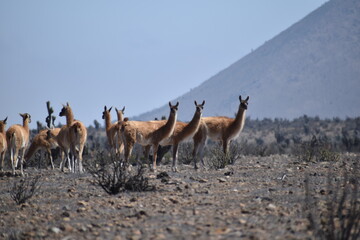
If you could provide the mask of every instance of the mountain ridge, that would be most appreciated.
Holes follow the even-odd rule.
[[[250,96],[248,114],[253,118],[293,118],[304,115],[324,117],[351,117],[360,115],[360,109],[357,105],[360,101],[360,53],[360,10],[360,1],[352,0],[331,0],[309,14],[256,49],[213,76],[188,92],[173,100],[180,102],[178,120],[190,120],[195,109],[194,100],[200,101],[206,100],[203,116],[216,116],[221,115],[233,117],[239,105],[238,96]],[[168,114],[168,106],[163,106],[135,117],[133,119],[148,120]]]

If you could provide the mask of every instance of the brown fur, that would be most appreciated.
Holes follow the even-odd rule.
[[[245,122],[245,116],[247,108],[249,97],[244,100],[241,99],[241,96],[239,96],[240,103],[238,111],[235,119],[221,116],[217,117],[203,117],[201,124],[198,131],[193,138],[194,142],[194,148],[193,155],[195,168],[197,168],[197,162],[196,158],[197,154],[201,154],[201,161],[204,165],[202,156],[204,147],[206,143],[207,137],[214,141],[218,141],[222,143],[224,153],[227,154],[228,148],[230,141],[238,137],[244,126]]]
[[[15,168],[17,167],[18,161],[18,156],[20,151],[21,153],[20,159],[21,169],[20,168],[22,176],[23,174],[23,164],[25,152],[28,146],[29,142],[29,127],[28,125],[31,121],[31,117],[29,114],[25,113],[26,114],[20,114],[20,115],[23,119],[23,125],[13,125],[7,130],[6,135],[8,146],[8,148],[10,152],[10,157],[13,173],[15,176]]]
[[[67,105],[63,107],[59,115],[60,116],[66,116],[67,123],[66,128],[68,129],[61,129],[60,132],[63,131],[62,136],[65,135],[65,140],[67,134],[68,138],[68,143],[63,144],[70,146],[70,151],[77,161],[77,169],[73,169],[74,173],[76,171],[83,172],[82,157],[84,147],[86,142],[87,136],[87,130],[83,123],[77,120],[74,120],[74,116],[71,108],[67,102]]]
[[[120,131],[116,130],[116,134],[118,143],[118,152],[119,154],[123,154],[124,152],[124,143],[122,138],[120,134],[117,133]],[[116,107],[115,109],[117,113],[118,121],[117,123],[120,124],[124,121],[124,115],[125,107],[124,105],[123,109],[119,110]]]
[[[68,162],[69,168],[71,171],[70,157],[69,159],[70,146],[69,133],[69,129],[66,124],[65,126],[62,127],[57,135],[52,134],[52,133],[49,129],[47,133],[47,138],[54,138],[61,150],[61,152],[65,154],[65,156],[64,157],[62,153],[62,160],[60,164],[60,167],[61,171],[64,171],[64,167],[67,160]]]
[[[7,146],[6,133],[5,131],[7,119],[6,117],[5,119],[0,121],[0,152],[1,166],[1,171],[3,171],[4,167],[4,163],[5,155],[7,150]]]
[[[150,121],[146,122],[140,121],[124,121],[121,125],[121,131],[122,136],[125,146],[125,160],[127,164],[133,147],[136,142],[145,147],[144,155],[147,160],[151,145],[153,148],[153,170],[156,170],[156,160],[157,150],[159,145],[162,140],[171,136],[174,130],[176,122],[177,117],[178,103],[175,105],[173,107],[169,101],[170,110],[170,114],[167,121]]]
[[[105,121],[106,135],[107,135],[108,143],[112,152],[113,152],[117,155],[123,152],[123,143],[121,138],[117,130],[117,123],[113,124],[111,122],[111,116],[110,112],[112,108],[108,109],[105,105],[102,117]],[[116,109],[117,114],[118,118],[118,122],[122,122],[123,120],[123,114],[125,107],[121,110]]]
[[[178,121],[177,120],[173,134],[168,138],[163,140],[163,141],[159,144],[164,146],[167,145],[173,145],[173,156],[172,154],[173,160],[172,169],[173,171],[177,171],[177,159],[178,147],[181,142],[193,137],[197,131],[200,125],[202,112],[205,102],[204,100],[202,104],[197,104],[196,100],[195,102],[196,110],[192,119],[189,123],[186,123]]]
[[[41,149],[45,150],[48,155],[52,168],[53,169],[54,169],[53,158],[52,159],[51,149],[58,147],[58,144],[55,138],[48,138],[48,131],[51,131],[52,136],[56,136],[60,133],[60,128],[56,128],[49,130],[45,129],[40,131],[33,139],[27,152],[25,156],[25,161],[26,161],[32,157],[35,152],[39,149]]]

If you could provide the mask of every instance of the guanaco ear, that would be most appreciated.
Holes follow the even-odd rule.
[[[198,106],[196,99],[194,102],[196,107],[197,106]]]
[[[104,111],[107,111],[107,108],[105,104],[104,109]]]
[[[125,110],[125,105],[122,110],[123,114]]]
[[[239,97],[240,103],[242,101],[241,94]]]
[[[171,109],[172,106],[170,100],[169,102],[169,106]]]
[[[178,107],[179,103],[178,101],[177,104],[176,103],[175,107]]]
[[[249,96],[246,96],[248,97],[244,100],[247,101],[249,100]]]
[[[112,108],[111,106],[110,109],[108,111],[110,112]]]
[[[19,114],[23,119],[24,115],[24,114],[19,113]]]
[[[3,121],[4,124],[6,124],[7,120],[8,117],[6,117]]]
[[[205,101],[204,99],[201,105],[204,106],[205,102]]]
[[[67,107],[70,107],[69,103],[67,101]]]

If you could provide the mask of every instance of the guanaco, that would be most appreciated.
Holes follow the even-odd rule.
[[[182,142],[192,138],[198,130],[199,127],[201,122],[202,111],[205,103],[205,101],[202,102],[202,104],[198,104],[194,101],[196,108],[194,115],[191,121],[188,123],[177,121],[175,127],[173,134],[168,138],[165,139],[160,142],[160,145],[164,146],[167,145],[172,145],[173,147],[172,157],[173,157],[172,167],[172,171],[177,172],[177,157],[179,144]]]
[[[81,173],[83,172],[82,156],[87,137],[87,130],[83,123],[77,120],[74,120],[74,116],[71,108],[68,102],[67,105],[63,105],[63,107],[60,113],[59,112],[59,116],[66,116],[67,125],[66,125],[68,133],[65,135],[68,135],[69,144],[71,153],[74,157],[76,161],[75,162],[73,170],[75,172],[77,171]],[[60,132],[62,131],[61,129]]]
[[[0,121],[0,151],[1,167],[1,171],[5,170],[4,169],[4,161],[7,149],[6,131],[5,130],[7,122],[7,116],[5,119]]]
[[[123,145],[121,137],[118,133],[118,132],[116,127],[117,123],[111,123],[111,115],[110,113],[112,108],[111,106],[108,110],[106,106],[104,106],[104,109],[102,117],[105,121],[106,134],[111,151],[115,153],[115,155],[122,153],[123,149]],[[118,122],[122,122],[123,120],[123,116],[125,108],[125,107],[121,110],[117,110],[119,109],[115,108],[117,113],[118,118]]]
[[[125,163],[128,164],[128,160],[133,148],[134,144],[137,143],[145,147],[144,155],[145,159],[148,159],[150,147],[152,146],[153,154],[153,159],[152,170],[156,172],[156,164],[157,150],[159,145],[162,140],[171,136],[175,128],[176,121],[177,117],[177,112],[179,103],[173,105],[169,101],[170,112],[169,117],[167,121],[128,121],[126,118],[121,124],[121,132],[125,147]]]
[[[31,118],[30,114],[26,113],[22,114],[20,114],[23,120],[23,125],[13,125],[7,130],[6,135],[7,140],[8,144],[8,148],[10,152],[10,158],[12,167],[13,175],[15,175],[15,168],[17,167],[18,163],[18,157],[20,152],[21,152],[20,159],[20,167],[21,175],[24,175],[23,170],[24,155],[29,143],[29,133],[30,135],[29,126],[30,121],[31,123]]]
[[[48,131],[51,131],[52,136],[56,136],[60,133],[60,128],[55,128],[51,129],[44,129],[39,132],[33,139],[27,152],[25,156],[25,161],[29,160],[32,156],[38,149],[45,150],[49,158],[52,169],[54,169],[54,165],[52,156],[51,151],[51,149],[58,147],[58,144],[55,138],[48,138]]]
[[[235,119],[227,117],[222,116],[212,117],[203,117],[199,129],[193,138],[194,142],[194,148],[193,152],[194,166],[197,170],[197,155],[200,155],[200,159],[202,164],[204,165],[203,158],[203,149],[206,144],[206,140],[209,138],[214,141],[219,141],[222,145],[224,154],[227,154],[228,148],[230,141],[238,137],[244,126],[246,117],[246,112],[248,105],[249,95],[244,101],[239,95],[240,104]]]

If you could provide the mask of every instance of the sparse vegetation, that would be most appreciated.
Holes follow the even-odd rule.
[[[14,182],[9,192],[11,197],[16,203],[16,204],[20,205],[24,203],[35,195],[39,190],[41,186],[40,181],[41,176],[39,175],[38,175],[32,178],[28,177],[21,178],[19,181]]]
[[[222,169],[226,167],[226,166],[230,164],[234,164],[237,159],[239,158],[240,154],[240,146],[238,142],[234,141],[232,141],[229,147],[227,154],[224,153],[222,148],[217,144],[213,144],[209,151],[208,162],[210,168],[218,169]]]
[[[343,172],[340,182],[339,180],[335,183],[332,179],[339,179],[334,173],[329,171],[327,182],[327,190],[321,190],[319,195],[326,195],[325,199],[318,196],[316,192],[312,191],[310,185],[311,180],[307,176],[305,183],[305,211],[310,224],[310,227],[314,232],[315,237],[319,239],[359,239],[360,235],[360,211],[359,188],[359,168],[357,162],[353,168],[347,169],[344,163]]]
[[[154,187],[149,185],[148,179],[144,175],[145,170],[143,165],[139,165],[135,174],[132,174],[129,170],[129,166],[122,159],[112,156],[110,157],[105,155],[105,152],[99,152],[96,157],[95,161],[86,167],[92,175],[95,180],[95,184],[99,186],[107,193],[111,195],[115,195],[126,190],[131,191],[145,191],[154,190]]]

